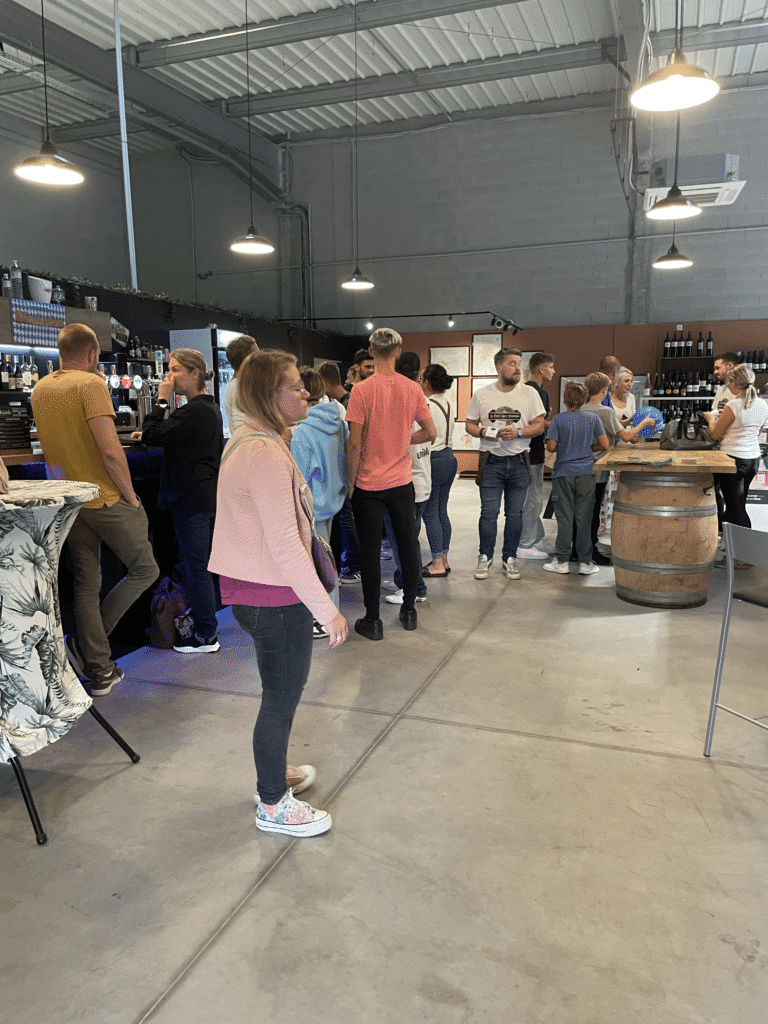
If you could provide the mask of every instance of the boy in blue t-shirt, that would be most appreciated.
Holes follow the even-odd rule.
[[[604,450],[608,450],[609,442],[599,418],[581,411],[589,395],[585,386],[572,381],[565,386],[564,399],[567,410],[553,416],[547,435],[547,450],[557,454],[552,474],[552,497],[558,526],[555,558],[543,566],[546,571],[568,574],[574,522],[576,526],[576,548],[579,560],[579,575],[589,575],[599,571],[592,559],[591,521],[595,494],[592,445],[596,443]]]

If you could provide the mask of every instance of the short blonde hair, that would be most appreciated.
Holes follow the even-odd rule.
[[[573,381],[569,381],[565,386],[563,398],[566,405],[569,410],[574,411],[582,407],[588,398],[587,388],[583,384]]]
[[[610,388],[610,378],[605,374],[598,371],[587,376],[585,380],[585,385],[590,397],[593,397],[605,388]]]
[[[620,385],[629,377],[634,378],[633,372],[626,367],[622,366],[617,372],[614,380],[611,386],[611,390],[617,393]]]
[[[399,333],[389,328],[379,328],[372,333],[369,338],[370,347],[374,349],[379,355],[388,356],[398,348],[402,346],[402,339]]]
[[[258,350],[259,346],[254,338],[248,335],[241,335],[230,342],[226,348],[227,358],[236,374],[245,358],[253,351]]]
[[[213,378],[213,371],[209,370],[204,358],[201,353],[193,349],[186,349],[182,348],[171,351],[170,358],[174,358],[186,370],[192,372],[197,371],[198,376],[197,385],[200,390],[204,389],[205,382]]]
[[[99,352],[100,346],[96,333],[88,326],[80,323],[70,323],[59,332],[57,343],[60,355],[65,360],[79,359],[93,349]]]
[[[742,363],[735,366],[727,372],[726,380],[732,382],[743,394],[744,408],[748,408],[753,404],[757,397],[757,392],[754,386],[755,378],[754,372],[745,364]]]
[[[278,434],[282,434],[288,426],[280,410],[278,400],[278,392],[285,380],[289,368],[298,364],[294,355],[283,351],[266,349],[254,352],[246,358],[240,368],[238,378],[239,384],[236,401],[238,408],[248,417],[271,429]]]

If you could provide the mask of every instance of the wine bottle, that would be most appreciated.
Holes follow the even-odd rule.
[[[14,368],[15,390],[18,391],[22,391],[24,386],[23,381],[22,363],[14,357]]]
[[[765,350],[760,350],[760,371],[764,373],[766,370],[768,364],[766,362]]]
[[[673,385],[672,380],[672,374],[666,376],[665,382],[665,386],[664,391],[665,397],[672,397],[672,389]]]
[[[4,359],[0,362],[0,390],[5,391],[9,391],[9,370],[8,363],[5,361],[10,358],[6,355]]]
[[[696,349],[696,353],[697,357],[703,357],[705,349],[705,344],[702,331],[701,331],[697,340]]]
[[[646,373],[646,375],[643,387],[643,397],[646,403],[650,399],[652,391],[651,386],[651,382],[650,375]]]
[[[688,393],[688,374],[684,374],[682,379],[680,389],[680,397],[687,397]]]
[[[685,353],[686,357],[691,357],[693,354],[693,341],[692,336],[690,331],[689,331],[686,338],[685,345]]]
[[[679,373],[675,375],[672,386],[672,394],[674,398],[680,395],[680,377]]]
[[[663,356],[666,359],[671,357],[671,344],[669,336],[669,332],[667,332],[664,339]]]
[[[706,357],[712,357],[714,353],[714,342],[711,330],[710,330],[707,337],[706,342]]]
[[[31,390],[32,381],[31,378],[31,368],[30,361],[27,357],[23,357],[21,368],[22,380],[22,388],[27,391]]]
[[[31,356],[29,361],[31,380],[31,388],[34,389],[34,386],[39,382],[39,370],[35,357]]]

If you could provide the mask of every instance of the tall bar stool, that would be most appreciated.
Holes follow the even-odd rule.
[[[768,607],[768,588],[734,592],[734,562],[738,560],[768,570],[768,533],[724,523],[723,530],[726,548],[728,593],[723,619],[703,756],[710,756],[717,710],[719,709],[768,731],[768,725],[719,703],[720,688],[729,630],[732,607],[734,600]]]

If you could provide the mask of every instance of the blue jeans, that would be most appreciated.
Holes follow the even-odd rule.
[[[431,454],[431,467],[432,489],[424,511],[424,522],[433,560],[448,554],[452,532],[451,524],[447,512],[450,490],[457,471],[457,460],[451,448],[445,448]]]
[[[302,603],[278,607],[259,607],[233,605],[233,614],[240,627],[253,638],[262,685],[262,699],[253,734],[253,748],[258,780],[258,795],[268,805],[277,804],[286,792],[286,765],[288,744],[293,717],[308,677],[311,663],[313,638],[313,616]]]
[[[340,553],[339,564],[342,569],[355,573],[360,571],[359,556],[359,545],[357,531],[351,504],[349,498],[345,498],[342,507],[334,518],[340,534]]]
[[[393,527],[389,512],[385,512],[384,523],[385,532],[390,543],[393,559],[395,563],[395,570],[393,576],[393,581],[398,589],[403,589],[402,569],[398,550]],[[415,528],[417,544],[419,551],[419,564],[422,565],[419,538],[422,522],[422,516],[428,500],[415,503]],[[423,577],[419,576],[416,593],[419,597],[427,595],[427,587]]]
[[[173,512],[173,522],[185,574],[185,578],[196,634],[200,639],[211,639],[217,636],[218,626],[216,616],[218,579],[208,571],[215,520],[215,511],[187,514]]]
[[[504,560],[516,557],[522,528],[522,512],[528,488],[528,472],[523,454],[501,457],[491,454],[483,472],[480,485],[481,511],[479,523],[480,555],[486,555],[489,560],[493,557],[497,533],[497,524],[503,493],[505,522],[502,556]]]

